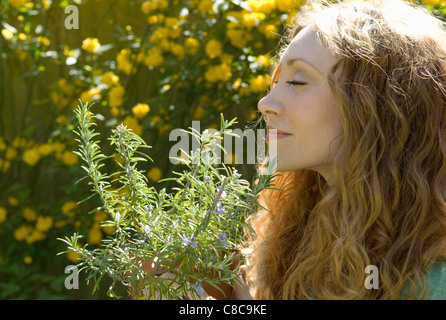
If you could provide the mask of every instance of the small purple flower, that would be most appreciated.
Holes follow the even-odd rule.
[[[146,210],[148,213],[152,212],[153,208],[154,210],[154,206],[152,205],[146,205],[143,207],[145,211]]]
[[[222,214],[226,212],[226,211],[223,205],[220,204],[220,202],[218,202],[215,210],[213,211],[217,214]]]
[[[218,235],[219,239],[219,240],[225,248],[228,246],[228,243],[226,242],[227,236],[224,232],[223,234],[221,233]]]
[[[220,196],[221,199],[225,198],[227,195],[227,193],[223,190],[221,190],[222,185],[221,187],[221,184],[217,184],[216,186],[217,190],[217,194],[221,191]]]
[[[206,182],[210,182],[210,176],[206,175],[205,174],[204,178]]]
[[[193,247],[197,247],[197,244],[194,240],[193,242],[194,235],[193,235],[189,238],[187,238],[184,234],[183,237],[184,240],[182,244],[185,246],[191,245]]]
[[[209,248],[209,254],[208,252],[207,257],[209,257],[209,260],[212,261],[214,260],[214,255],[212,254],[213,252],[212,248]]]
[[[199,296],[203,295],[205,292],[200,282],[196,282],[193,287]]]
[[[138,240],[137,241],[138,243],[144,247],[145,247],[148,245],[144,242],[146,242],[146,237],[142,238],[144,239]]]

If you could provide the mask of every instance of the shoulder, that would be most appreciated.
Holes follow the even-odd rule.
[[[443,259],[435,263],[434,263],[428,271],[425,278],[425,282],[427,293],[426,300],[446,300],[446,259]]]

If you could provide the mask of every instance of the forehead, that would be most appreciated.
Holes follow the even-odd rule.
[[[311,26],[307,26],[300,31],[292,40],[286,49],[281,59],[281,65],[285,66],[288,60],[301,59],[307,61],[317,67],[322,73],[328,74],[333,65],[338,61],[338,58],[333,55],[325,48],[321,45],[317,38],[315,30]]]

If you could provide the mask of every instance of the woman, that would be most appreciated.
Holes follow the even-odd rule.
[[[279,56],[279,63],[273,73],[274,82],[268,95],[258,103],[270,132],[277,130],[277,135],[270,134],[269,139],[277,139],[278,169],[284,172],[275,181],[275,187],[283,191],[265,190],[260,201],[267,210],[257,212],[250,221],[256,233],[251,242],[246,275],[251,292],[242,286],[235,288],[239,298],[282,299],[446,299],[446,33],[441,22],[422,9],[407,2],[386,0],[382,1],[348,1],[326,5],[307,4],[294,19],[294,26],[289,33],[289,43]],[[379,283],[368,286],[368,265],[379,273]]]

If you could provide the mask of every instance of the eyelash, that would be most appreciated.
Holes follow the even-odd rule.
[[[303,82],[293,81],[289,81],[285,82],[289,85],[294,86],[303,86],[307,84]],[[274,84],[277,84],[278,82],[279,81],[275,81]]]

